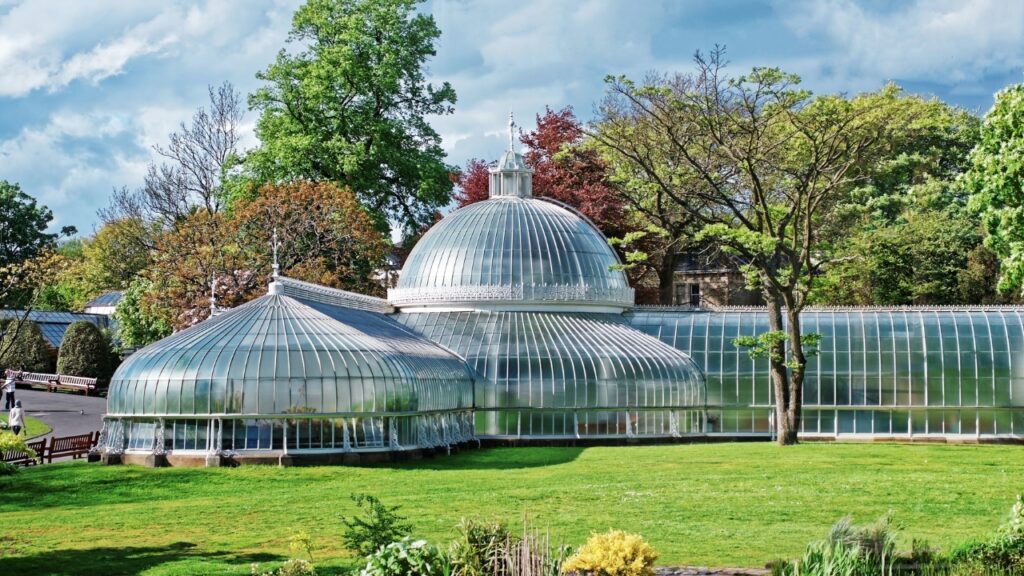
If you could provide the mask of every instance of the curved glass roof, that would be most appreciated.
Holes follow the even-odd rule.
[[[610,268],[620,262],[602,234],[582,217],[556,204],[530,197],[500,196],[459,209],[450,214],[428,231],[413,249],[400,276],[397,288],[389,291],[389,300],[397,306],[436,305],[472,302],[523,302],[627,307],[633,305],[633,293],[623,272]]]
[[[606,314],[466,311],[462,312],[412,313],[398,314],[398,320],[459,355],[481,376],[476,383],[475,405],[478,411],[499,408],[609,410],[665,408],[680,409],[704,407],[704,388],[702,372],[685,354],[628,326],[619,315]]]
[[[320,302],[305,303],[288,296],[270,294],[146,347],[130,356],[115,373],[108,394],[109,415],[269,414],[296,413],[353,414],[383,414],[461,409],[472,407],[472,373],[462,360],[377,313],[336,307]]]

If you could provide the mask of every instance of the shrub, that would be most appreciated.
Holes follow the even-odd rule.
[[[448,553],[453,576],[481,576],[494,573],[494,568],[506,554],[507,550],[517,541],[502,522],[485,522],[462,519],[457,527],[458,538],[451,543]]]
[[[611,530],[605,533],[592,535],[582,547],[572,556],[567,559],[561,568],[563,573],[584,576],[654,576],[653,565],[657,555],[653,548],[639,535],[631,534],[618,530]]]
[[[0,368],[8,368],[21,371],[48,373],[54,370],[54,361],[53,350],[42,334],[41,330],[35,322],[28,320],[22,322],[19,329],[16,321],[11,320],[5,324],[3,337],[0,341],[0,351],[4,351],[0,361]]]
[[[94,324],[84,321],[79,321],[71,324],[66,331],[59,353],[57,364],[57,370],[60,374],[97,378],[100,385],[106,385],[112,373],[113,355],[109,338]]]
[[[411,533],[412,526],[405,522],[406,518],[397,513],[398,506],[390,507],[386,506],[373,496],[360,494],[356,494],[351,497],[360,510],[366,509],[364,517],[356,516],[350,519],[343,518],[342,521],[346,528],[343,534],[343,541],[346,547],[364,556],[375,552],[385,545],[397,541]]]
[[[250,565],[250,574],[253,576],[316,576],[316,572],[313,564],[305,560],[299,559],[290,559],[277,569],[265,572],[260,571],[259,564],[255,563]]]
[[[866,526],[855,526],[849,517],[837,521],[830,530],[825,540],[810,544],[801,558],[790,564],[776,564],[772,566],[773,574],[785,576],[875,576],[893,573],[895,556],[895,531],[891,515],[887,514],[874,523]]]
[[[23,437],[15,435],[9,432],[0,432],[0,454],[11,452],[20,452],[25,453],[34,459],[38,456],[35,451],[28,447]],[[12,475],[18,471],[18,467],[12,464],[0,461],[0,476]]]
[[[364,569],[360,572],[360,576],[447,576],[450,572],[450,567],[446,555],[436,547],[423,540],[412,541],[409,537],[405,537],[400,540],[386,545],[367,557],[367,563]]]
[[[998,569],[1008,573],[1024,571],[1024,496],[1018,495],[1015,503],[1011,510],[1009,519],[996,536],[988,541],[972,542],[959,546],[951,551],[949,559],[951,563],[955,564],[980,566],[989,569]]]

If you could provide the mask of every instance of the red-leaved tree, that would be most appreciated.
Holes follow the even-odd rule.
[[[489,198],[488,184],[489,178],[489,169],[492,165],[482,160],[473,158],[467,164],[465,169],[454,174],[453,179],[457,187],[457,191],[454,197],[458,207],[463,207]]]

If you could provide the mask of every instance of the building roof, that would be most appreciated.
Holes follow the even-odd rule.
[[[472,373],[463,361],[380,314],[312,301],[306,303],[289,296],[271,293],[143,348],[124,361],[113,377],[108,398],[108,413],[145,415],[318,413],[325,414],[383,414],[457,409],[472,407]]]
[[[55,311],[38,311],[34,310],[29,313],[28,319],[39,325],[42,334],[49,344],[55,348],[59,348],[63,340],[64,335],[68,327],[74,322],[83,321],[89,322],[101,328],[109,328],[109,319],[104,315]],[[21,318],[25,314],[25,310],[0,309],[0,318]]]
[[[123,296],[123,291],[110,291],[100,295],[88,302],[84,308],[105,307],[114,307],[119,303]]]

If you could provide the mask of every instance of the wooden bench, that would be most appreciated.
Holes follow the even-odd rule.
[[[97,443],[99,438],[99,431],[87,434],[74,436],[60,437],[51,437],[47,447],[45,456],[48,463],[52,463],[54,457],[72,456],[74,460],[87,455]]]
[[[15,451],[5,452],[1,455],[3,461],[11,464],[29,466],[42,462],[44,456],[46,445],[46,440],[37,440],[39,441],[28,442],[27,446],[36,453],[37,457],[33,458],[27,452],[21,451]]]
[[[61,389],[75,391],[82,391],[87,396],[98,387],[96,386],[97,378],[92,378],[57,374],[39,373],[16,373],[16,382],[36,387],[41,386],[52,392]]]

